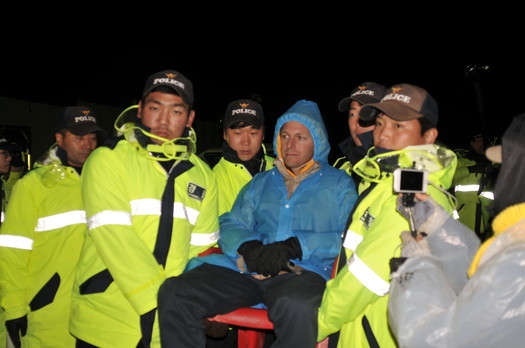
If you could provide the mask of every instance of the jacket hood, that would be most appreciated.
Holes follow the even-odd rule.
[[[59,146],[55,143],[53,144],[52,144],[50,148],[36,160],[34,164],[34,168],[47,166],[48,165],[58,165],[56,166],[62,165],[62,161],[59,157],[58,152]]]
[[[34,169],[43,168],[47,168],[41,175],[42,184],[47,188],[51,188],[60,183],[67,178],[74,176],[78,177],[78,174],[72,175],[72,172],[79,173],[74,170],[75,167],[63,163],[67,162],[67,153],[55,143],[34,163]]]
[[[328,140],[328,136],[324,122],[317,104],[314,102],[306,100],[299,100],[282,115],[278,119],[275,127],[273,145],[278,158],[282,158],[280,151],[278,139],[280,130],[284,124],[290,121],[295,121],[299,122],[307,127],[311,134],[314,142],[314,154],[313,161],[328,163],[328,155],[330,151],[330,145]]]
[[[353,170],[366,181],[371,182],[381,182],[391,177],[395,168],[412,168],[429,172],[428,177],[429,181],[446,189],[450,188],[457,164],[457,156],[453,151],[443,146],[435,144],[426,144],[428,145],[409,146],[401,150],[387,152],[376,155],[373,147],[368,151],[368,155],[360,161],[354,166]]]

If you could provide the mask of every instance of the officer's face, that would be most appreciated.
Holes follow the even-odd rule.
[[[358,117],[360,109],[362,108],[362,104],[358,102],[353,100],[350,105],[348,113],[348,124],[350,133],[356,145],[362,146],[362,142],[358,137],[358,135],[372,130],[374,129],[374,124],[364,127],[359,123],[359,117]]]
[[[483,137],[478,137],[471,141],[471,146],[475,152],[479,154],[484,155],[485,151],[485,145],[484,147]]]
[[[2,149],[0,149],[0,174],[3,174],[9,172],[10,168],[10,164],[12,157],[9,151]]]
[[[399,150],[408,146],[428,144],[433,144],[437,136],[437,131],[434,127],[421,135],[421,125],[417,119],[406,121],[397,121],[380,112],[376,119],[376,124],[373,135],[374,135],[374,146],[390,150]]]
[[[144,101],[139,103],[138,117],[141,119],[143,124],[151,129],[151,133],[157,136],[170,140],[181,137],[186,127],[191,127],[195,115],[193,110],[189,112],[189,107],[180,96],[156,91],[148,94]],[[164,142],[156,138],[152,138],[153,142],[159,144]]]
[[[97,137],[95,133],[90,133],[82,136],[73,134],[67,130],[63,132],[55,134],[55,139],[58,145],[67,152],[67,156],[68,164],[77,167],[82,167],[84,163],[93,150],[97,147]]]
[[[224,131],[223,137],[230,147],[237,152],[239,159],[243,161],[247,161],[253,158],[258,153],[261,148],[261,145],[264,139],[264,128],[255,129],[251,124],[245,127],[233,129],[229,128]]]

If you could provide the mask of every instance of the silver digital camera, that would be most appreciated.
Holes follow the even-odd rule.
[[[394,183],[394,191],[397,193],[426,193],[427,189],[428,181],[428,172],[420,170],[404,168],[396,168],[393,173]]]

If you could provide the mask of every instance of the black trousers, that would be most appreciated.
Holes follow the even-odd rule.
[[[292,272],[263,280],[258,280],[250,275],[219,266],[204,264],[177,277],[168,278],[159,290],[158,307],[161,342],[163,348],[176,347],[205,347],[205,337],[202,319],[218,314],[223,314],[242,307],[249,307],[263,302],[267,307],[270,320],[274,323],[275,341],[272,347],[291,348],[289,347],[315,348],[318,330],[318,310],[326,284],[325,278],[316,273],[304,270],[299,276]]]

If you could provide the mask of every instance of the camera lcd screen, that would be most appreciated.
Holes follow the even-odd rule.
[[[426,192],[427,180],[427,172],[423,171],[406,169],[398,169],[394,173],[394,188],[396,192],[406,192],[410,193],[414,192]]]
[[[401,176],[400,189],[404,191],[420,191],[423,186],[423,173],[421,172],[404,171],[403,175]]]

